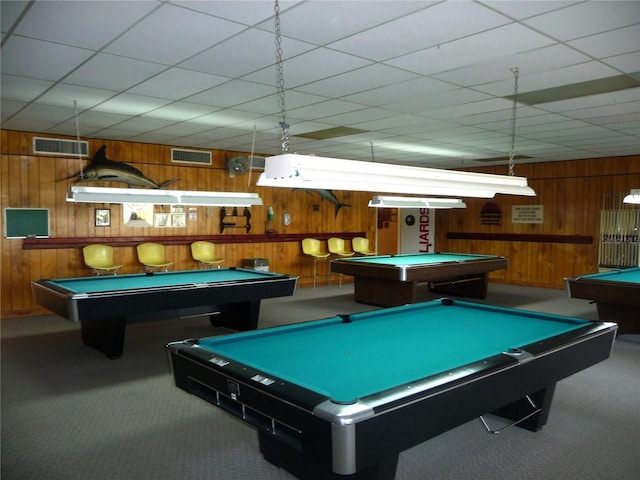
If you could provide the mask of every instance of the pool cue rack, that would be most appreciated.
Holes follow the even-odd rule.
[[[221,207],[220,212],[220,233],[223,233],[225,229],[233,228],[234,229],[245,229],[246,233],[249,233],[251,226],[250,219],[251,221],[251,214],[248,207],[244,207],[243,213],[239,214],[237,206],[233,208],[232,213],[227,213],[226,207]]]

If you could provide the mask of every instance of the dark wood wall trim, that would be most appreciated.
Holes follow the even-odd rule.
[[[577,235],[563,235],[541,234],[521,234],[499,233],[463,232],[447,232],[447,239],[479,240],[500,241],[539,242],[544,243],[584,244],[593,244],[593,236]]]
[[[186,236],[160,236],[138,237],[79,237],[57,238],[24,238],[22,246],[23,250],[80,248],[86,245],[100,243],[118,247],[135,246],[141,243],[148,242],[160,243],[164,245],[179,245],[188,244],[200,240],[209,241],[219,244],[299,242],[303,239],[311,237],[321,240],[326,240],[332,237],[337,237],[348,240],[358,236],[365,237],[365,232],[330,232],[328,233],[302,233],[280,234],[255,234],[233,235],[208,235]]]

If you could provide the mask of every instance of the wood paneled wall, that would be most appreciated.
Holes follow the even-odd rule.
[[[498,205],[502,212],[502,225],[482,225],[480,213],[487,200],[466,198],[467,210],[438,211],[436,215],[436,248],[441,251],[506,255],[510,262],[509,269],[491,273],[491,281],[551,288],[563,288],[563,277],[597,271],[599,214],[605,194],[625,192],[632,188],[640,188],[640,155],[624,157],[517,165],[515,175],[526,176],[537,193],[537,197],[516,197],[499,195],[490,200]],[[250,191],[259,193],[265,206],[252,208],[252,235],[264,234],[268,206],[273,206],[276,214],[275,229],[280,233],[363,232],[373,241],[375,234],[375,211],[367,206],[372,194],[363,192],[335,192],[340,201],[352,206],[343,208],[336,217],[333,205],[311,192],[256,187],[257,173],[242,175],[230,178],[225,168],[226,158],[247,152],[213,151],[213,166],[204,166],[170,163],[170,146],[89,139],[90,156],[104,144],[108,159],[129,163],[158,183],[173,179],[180,180],[169,187],[181,190]],[[89,162],[71,157],[32,154],[32,133],[0,130],[0,208],[51,208],[51,237],[92,237],[107,240],[114,237],[144,237],[219,234],[219,208],[197,207],[197,221],[187,221],[186,228],[132,228],[123,226],[121,205],[68,204],[65,199],[72,179]],[[23,249],[20,239],[4,239],[4,221],[1,242],[1,317],[42,314],[47,312],[33,302],[30,290],[31,280],[90,275],[90,271],[83,265],[81,249]],[[303,255],[298,241],[281,243],[233,243],[219,245],[218,251],[226,260],[223,266],[241,266],[244,258],[268,258],[271,271],[301,275],[301,286],[311,285],[312,263]],[[505,233],[541,235],[593,236],[593,244],[579,244],[527,241],[463,240],[447,238],[450,232]],[[511,224],[512,205],[544,205],[544,224]],[[168,245],[167,253],[176,270],[197,268],[187,245]],[[142,271],[133,246],[116,248],[116,260],[124,265],[123,273]],[[111,227],[95,227],[94,208],[111,208]],[[486,173],[506,174],[506,166],[481,169]],[[291,214],[291,224],[284,227],[280,218],[284,212]],[[91,185],[124,187],[124,184],[85,183]],[[231,230],[225,233],[236,235],[243,231]]]
[[[640,188],[640,155],[633,156],[515,165],[515,175],[526,177],[537,195],[533,197],[498,195],[492,199],[464,199],[468,209],[451,211],[436,215],[436,247],[440,250],[503,255],[509,258],[509,268],[492,274],[493,281],[511,284],[563,289],[565,277],[598,272],[598,255],[600,214],[606,194],[628,192],[632,188]],[[542,205],[544,209],[544,222],[540,224],[512,223],[511,215],[512,205]],[[477,235],[477,239],[458,239],[448,238],[455,232],[486,234],[494,233],[523,235],[531,239],[526,241],[513,241],[482,239],[483,235]],[[500,225],[482,225],[481,214],[483,207],[489,202],[496,203],[502,214]],[[478,169],[472,171],[495,174],[507,175],[507,166]],[[568,237],[581,237],[590,236],[594,240],[589,244],[582,243],[584,238],[576,238],[574,243],[565,243]],[[558,236],[558,242],[550,241],[554,236]],[[624,208],[635,208],[627,204]]]
[[[90,157],[104,144],[109,159],[132,165],[157,183],[179,178],[169,189],[208,191],[251,191],[260,195],[265,205],[251,208],[251,235],[265,235],[268,206],[273,206],[275,213],[274,229],[279,233],[365,232],[372,240],[375,234],[375,212],[367,206],[372,194],[361,192],[334,192],[340,201],[351,206],[341,208],[337,216],[333,204],[313,192],[295,190],[255,187],[259,172],[229,177],[226,168],[226,159],[236,155],[248,155],[243,152],[212,151],[214,164],[207,166],[170,163],[170,146],[144,144],[90,139],[89,144]],[[93,237],[98,240],[104,238],[106,244],[112,237],[138,237],[220,235],[220,207],[197,207],[197,220],[187,220],[186,228],[135,228],[123,226],[121,204],[104,204],[72,203],[66,201],[67,193],[74,180],[69,179],[86,167],[89,161],[76,158],[32,154],[32,133],[9,131],[1,131],[0,203],[2,208],[50,208],[51,237]],[[1,247],[2,317],[42,314],[47,312],[32,301],[30,281],[45,278],[63,278],[93,274],[84,265],[80,248],[58,249],[23,249],[23,239],[4,239],[4,220]],[[230,243],[217,245],[217,253],[225,259],[223,266],[241,266],[246,258],[268,258],[271,271],[301,275],[299,286],[312,285],[312,262],[302,254],[300,242]],[[165,251],[175,270],[198,268],[187,245],[168,245]],[[142,268],[137,259],[135,246],[115,247],[115,260],[123,264],[122,273],[141,272]],[[111,227],[95,227],[94,208],[109,208],[111,212]],[[123,183],[85,182],[87,186],[127,187]],[[246,234],[242,229],[226,229],[223,235]],[[291,225],[283,225],[281,215],[286,212],[291,215]],[[155,206],[155,212],[168,212],[168,207]]]

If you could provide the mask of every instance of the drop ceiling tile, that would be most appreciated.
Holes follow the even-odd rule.
[[[479,63],[494,59],[551,45],[553,41],[531,30],[518,25],[512,24],[435,47],[384,62],[394,66],[426,75],[435,74],[445,71]]]
[[[510,23],[508,18],[478,4],[469,2],[443,2],[418,12],[410,16],[403,17],[334,43],[329,46],[339,51],[344,51],[377,61],[382,61],[446,43]],[[461,14],[465,14],[465,22],[460,21]]]
[[[239,24],[223,20],[165,3],[142,21],[126,32],[116,40],[105,48],[106,52],[171,65],[181,62],[211,46],[237,33],[246,27]]]
[[[360,110],[364,108],[363,106],[354,103],[337,100],[329,100],[308,106],[303,109],[290,109],[289,112],[295,117],[306,120],[312,120],[317,119],[322,120],[323,117]]]
[[[30,2],[28,1],[4,1],[0,3],[0,28],[2,32],[8,32],[13,26]]]
[[[289,89],[297,88],[299,86],[333,76],[371,64],[371,62],[357,57],[323,48],[319,48],[283,62],[284,77],[285,87]],[[246,76],[241,79],[275,86],[276,80],[275,67],[270,67]]]
[[[349,95],[342,97],[345,100],[366,105],[373,106],[389,105],[395,102],[405,102],[425,96],[441,94],[443,92],[449,91],[459,88],[456,86],[436,79],[424,77],[420,77],[409,80],[390,84]]]
[[[29,102],[37,98],[54,84],[53,82],[22,77],[11,75],[2,74],[0,77],[0,89],[2,92],[3,105],[5,100],[10,100],[24,102]]]
[[[601,34],[593,35],[572,41],[566,43],[582,52],[597,58],[609,57],[634,52],[640,51],[640,24]],[[636,3],[640,6],[640,2]]]
[[[168,67],[158,64],[109,54],[99,53],[63,80],[67,83],[118,91],[125,90],[153,76],[166,69]]]
[[[176,100],[191,96],[197,93],[208,89],[215,85],[219,85],[229,80],[228,78],[218,76],[194,71],[181,68],[170,68],[149,79],[142,82],[128,90],[129,93],[151,96]]]
[[[103,1],[97,2],[65,1],[40,1],[34,3],[15,30],[15,34],[62,44],[97,50],[101,48],[120,34],[122,30],[128,28],[154,9],[159,4],[155,2],[133,1],[124,10],[118,2]],[[64,24],[69,28],[59,28]]]
[[[623,72],[633,72],[640,71],[640,50],[626,54],[603,58],[601,61],[606,64]]]
[[[232,83],[225,83],[215,87],[211,88],[189,97],[185,97],[184,100],[189,102],[220,107],[230,107],[241,104],[271,95],[275,92],[275,87],[271,87],[250,82],[237,80]]]
[[[242,32],[206,50],[181,63],[182,67],[232,78],[240,77],[269,66],[273,68],[272,82],[275,83],[275,45],[273,33],[254,29]],[[313,49],[314,45],[283,37],[282,42],[283,60]]]
[[[531,78],[532,75],[542,72],[554,71],[555,69],[577,64],[589,62],[589,57],[563,45],[557,44],[526,52],[522,52],[497,58],[441,73],[434,74],[433,77],[447,82],[451,82],[461,86],[483,86],[491,82],[499,82],[503,81],[511,85],[509,90],[513,90],[514,73],[512,69],[519,68],[521,77]]]
[[[89,58],[93,54],[89,50],[11,35],[2,47],[2,55],[0,59],[0,69],[2,73],[35,78],[45,80],[56,81],[62,78]]]
[[[116,95],[118,92],[71,85],[63,83],[58,83],[43,95],[38,101],[44,104],[74,108],[74,102],[76,102],[77,110],[80,112],[93,107]]]
[[[368,29],[375,25],[386,23],[394,19],[419,10],[437,2],[417,1],[369,1],[365,2],[349,1],[333,1],[329,2],[302,2],[297,6],[281,13],[281,27],[282,35],[295,38],[318,45],[323,45]],[[273,30],[272,26],[266,23],[259,26],[269,30]]]
[[[579,3],[553,12],[544,14],[526,20],[523,22],[541,32],[563,41],[575,39],[628,26],[634,24],[640,23],[640,3],[636,1],[593,1]],[[576,17],[582,20],[576,23]]]
[[[168,100],[124,93],[112,98],[105,102],[93,108],[93,110],[101,112],[130,115],[133,116],[142,115],[170,103]]]
[[[68,107],[62,107],[39,104],[30,104],[16,114],[16,118],[24,120],[39,121],[43,121],[55,124],[72,120],[74,116],[72,105]]]
[[[341,97],[383,86],[416,78],[416,74],[411,73],[381,64],[374,64],[355,70],[304,85],[297,88],[297,90],[329,97]]]
[[[227,19],[247,25],[253,25],[273,16],[273,4],[270,2],[264,2],[258,7],[255,0],[233,0],[233,2],[226,0],[209,0],[205,1],[199,0],[192,1],[174,0],[173,4],[193,10],[209,14],[223,19]],[[279,1],[281,12],[299,2],[294,1]]]
[[[501,12],[506,15],[515,19],[520,20],[552,11],[562,9],[581,2],[581,0],[571,1],[558,1],[550,0],[540,1],[536,0],[522,1],[509,1],[500,0],[496,1],[482,1],[481,3]]]
[[[189,120],[215,111],[215,107],[206,106],[188,102],[175,102],[162,107],[158,108],[147,113],[141,116],[145,117],[169,120],[176,122],[188,121]]]

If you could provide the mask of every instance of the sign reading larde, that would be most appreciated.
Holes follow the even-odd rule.
[[[542,224],[544,220],[544,212],[543,205],[525,205],[521,206],[512,206],[512,223]]]
[[[435,210],[423,208],[415,209],[407,208],[400,210],[400,216],[402,219],[400,227],[400,253],[426,253],[434,251],[435,235]]]

